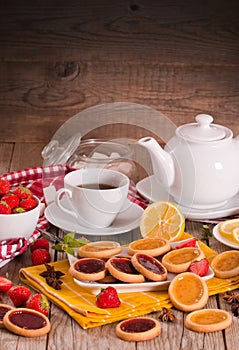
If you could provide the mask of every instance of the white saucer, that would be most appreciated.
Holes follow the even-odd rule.
[[[100,291],[108,286],[116,287],[117,293],[141,292],[158,291],[164,291],[168,290],[169,285],[172,280],[176,274],[168,272],[167,279],[166,281],[158,282],[152,281],[148,281],[141,283],[127,283],[121,282],[109,284],[111,283],[106,284],[97,282],[90,281],[86,281],[78,280],[74,278],[74,282],[80,286],[86,289],[93,294],[98,295]],[[201,278],[206,281],[214,277],[214,273],[210,266],[206,275]],[[68,259],[71,266],[77,259],[77,250],[75,250],[75,256],[68,254]],[[116,256],[128,256],[127,249],[123,247],[121,253]],[[186,241],[189,239],[182,241],[177,242],[172,246],[174,247],[182,242]]]
[[[215,226],[214,227],[212,232],[214,237],[221,243],[225,245],[234,249],[239,249],[239,244],[233,242],[222,236],[221,235],[219,231],[219,227],[220,223]]]
[[[216,219],[229,216],[235,215],[239,213],[239,193],[224,205],[218,208],[212,209],[199,209],[187,208],[179,204],[179,208],[180,207],[184,215],[188,219],[195,220]],[[175,201],[166,190],[162,188],[156,179],[154,175],[149,176],[140,181],[136,184],[136,188],[140,195],[147,199],[151,202],[154,202],[160,200],[165,200],[175,202]]]
[[[110,227],[99,229],[95,229],[89,228],[82,226],[71,216],[64,212],[57,206],[55,202],[51,203],[45,210],[45,216],[48,221],[55,226],[65,231],[78,233],[86,235],[114,235],[123,233],[134,229],[138,227],[139,223],[143,210],[140,206],[132,202],[127,199],[121,211],[116,218]],[[67,207],[67,202],[63,197],[62,201],[64,206]]]

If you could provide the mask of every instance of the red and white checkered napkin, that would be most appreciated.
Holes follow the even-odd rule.
[[[11,187],[15,187],[21,184],[31,189],[32,193],[40,199],[42,203],[46,204],[44,196],[44,188],[51,186],[54,186],[56,190],[62,187],[65,174],[73,170],[75,170],[65,165],[58,164],[46,167],[35,167],[16,171],[5,174],[0,177],[2,179],[7,179],[10,183]],[[4,266],[7,263],[17,256],[23,253],[27,248],[29,244],[30,244],[40,236],[40,232],[36,229],[28,240],[22,237],[15,239],[0,241],[0,267]],[[137,192],[135,185],[131,183],[128,197],[128,199],[144,208],[147,206],[148,202],[141,197]],[[43,214],[38,221],[37,228],[46,229],[51,225],[49,223]]]
[[[63,180],[65,174],[71,170],[68,167],[63,165],[53,165],[55,166],[43,167],[35,167],[16,171],[5,174],[0,177],[2,179],[7,179],[10,183],[11,187],[15,187],[21,184],[22,185],[28,187],[32,192],[35,195],[40,199],[42,203],[45,203],[44,195],[43,190],[45,183],[56,183],[56,187],[60,186]],[[0,241],[0,267],[4,266],[7,263],[17,256],[22,254],[27,248],[29,244],[30,244],[40,236],[40,232],[36,229],[28,240],[23,237],[12,239]],[[43,229],[47,229],[49,227],[49,223],[43,214],[38,221],[37,228]]]

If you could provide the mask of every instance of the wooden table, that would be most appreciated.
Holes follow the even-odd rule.
[[[51,305],[50,318],[52,329],[48,335],[38,338],[28,338],[20,337],[2,329],[0,333],[0,349],[9,350],[26,350],[30,349],[45,350],[57,350],[61,349],[68,350],[86,350],[107,349],[138,350],[163,349],[168,350],[175,349],[203,349],[207,350],[214,349],[219,350],[226,349],[234,350],[238,349],[239,336],[238,331],[239,319],[233,316],[233,323],[231,327],[225,331],[207,334],[203,333],[197,333],[187,330],[184,326],[185,313],[175,310],[174,311],[176,318],[175,323],[162,323],[162,332],[160,336],[153,340],[138,343],[130,342],[125,342],[116,337],[115,332],[115,328],[116,324],[112,324],[85,330],[80,327],[69,315],[53,304]],[[42,164],[42,160],[40,155],[43,144],[37,143],[0,143],[0,151],[1,157],[0,170],[0,174],[13,170],[21,169]],[[21,267],[29,266],[31,264],[29,251],[25,253],[1,269],[1,275],[7,274],[16,286],[19,282],[18,272]],[[222,299],[222,295],[218,295],[210,297],[206,307],[211,308],[221,308],[230,311],[230,306]],[[202,223],[186,221],[186,231],[200,239]],[[229,249],[211,237],[208,242],[209,246],[219,252]],[[62,259],[65,256],[60,253],[56,254],[52,249],[52,260]],[[138,228],[131,233],[132,239],[138,237],[139,233]],[[8,298],[4,294],[2,302],[9,302]],[[52,226],[51,231],[57,233],[58,229]],[[159,313],[152,313],[152,317],[158,318]]]

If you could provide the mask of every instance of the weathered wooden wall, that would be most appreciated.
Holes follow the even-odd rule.
[[[0,141],[13,142],[48,142],[59,127],[72,116],[88,107],[108,102],[123,101],[144,104],[162,112],[177,125],[192,121],[196,114],[203,112],[213,114],[217,123],[226,125],[233,129],[234,133],[239,133],[238,113],[239,107],[239,5],[238,0],[181,1],[151,0],[85,0],[63,1],[1,0],[0,17],[0,108],[1,124]]]

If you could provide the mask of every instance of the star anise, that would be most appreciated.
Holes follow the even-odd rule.
[[[162,310],[161,314],[159,315],[159,319],[164,322],[173,322],[175,319],[175,317],[172,310],[173,309],[169,309],[165,307],[163,307]]]
[[[60,290],[61,289],[61,285],[63,282],[59,279],[52,278],[50,277],[46,277],[46,281],[48,285],[49,285],[56,290]]]
[[[233,303],[231,307],[231,310],[234,316],[238,317],[239,315],[239,304],[237,303]]]
[[[54,289],[59,290],[61,289],[61,285],[63,282],[59,278],[66,274],[60,271],[59,270],[55,271],[54,266],[51,265],[46,263],[45,265],[46,269],[46,271],[43,271],[40,275],[40,276],[45,277],[47,284],[54,288]]]
[[[239,303],[239,293],[227,292],[223,297],[223,298],[228,304]]]

